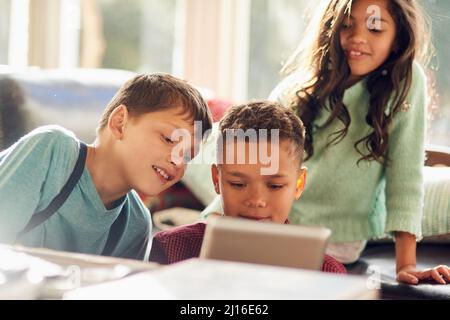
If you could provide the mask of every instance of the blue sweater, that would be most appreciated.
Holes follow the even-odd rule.
[[[66,182],[73,169],[79,153],[78,141],[72,132],[56,126],[45,126],[37,129],[23,137],[14,145],[0,153],[0,243],[14,243],[18,234],[25,226],[33,214],[46,208],[50,202],[60,191]],[[87,168],[85,166],[82,176],[63,206],[45,222],[19,239],[19,243],[28,246],[91,254],[101,254],[106,242],[110,228],[124,207],[123,213],[127,216],[124,232],[112,255],[118,257],[142,259],[147,251],[137,244],[147,243],[151,227],[150,213],[134,191],[128,193],[123,201],[111,210],[107,210],[102,202]]]

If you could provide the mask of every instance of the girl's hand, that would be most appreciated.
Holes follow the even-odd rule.
[[[424,270],[419,270],[413,265],[408,265],[401,268],[397,271],[397,281],[406,283],[411,284],[417,284],[421,281],[433,280],[440,284],[446,284],[446,280],[450,282],[450,268],[445,265],[440,265],[436,267],[432,268],[428,268]]]

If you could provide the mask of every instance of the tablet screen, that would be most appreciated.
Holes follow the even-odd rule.
[[[325,250],[331,231],[326,228],[261,222],[239,218],[221,217],[208,220],[201,251],[200,258],[264,264],[315,270],[320,270],[323,260]]]

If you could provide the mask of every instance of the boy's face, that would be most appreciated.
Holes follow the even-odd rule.
[[[300,168],[300,160],[293,150],[293,144],[289,141],[281,140],[278,147],[271,146],[270,142],[267,146],[277,150],[267,150],[270,155],[278,150],[279,156],[278,170],[275,174],[267,175],[261,175],[261,169],[268,165],[262,165],[259,156],[254,164],[248,162],[249,151],[255,150],[252,142],[234,142],[236,148],[245,147],[246,160],[245,164],[237,164],[236,157],[233,164],[227,163],[212,167],[213,182],[217,193],[221,195],[222,203],[225,215],[235,217],[280,223],[286,223],[293,201],[299,198],[304,187],[306,176],[306,168]],[[224,147],[224,154],[228,149]]]
[[[126,115],[122,135],[119,140],[118,146],[121,163],[123,178],[129,186],[139,192],[148,196],[157,195],[180,180],[184,174],[187,160],[182,158],[186,154],[194,154],[194,140],[194,126],[192,121],[184,111],[183,107],[179,106],[165,110],[152,112],[134,117],[129,116],[125,107]],[[177,141],[172,140],[174,131],[184,130],[187,135]]]

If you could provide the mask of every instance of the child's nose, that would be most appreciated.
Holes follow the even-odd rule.
[[[251,198],[253,199],[248,199],[245,201],[245,205],[250,208],[265,208],[266,206],[266,202],[261,198]]]
[[[359,44],[363,44],[367,43],[366,34],[367,29],[365,28],[360,27],[356,27],[352,29],[354,30],[353,31],[350,36],[350,40],[354,43]]]
[[[184,165],[181,159],[180,161],[176,162],[171,161],[171,163],[175,168],[180,169],[184,167]]]
[[[263,193],[255,190],[256,191],[251,191],[248,198],[246,199],[244,203],[247,207],[252,208],[265,208],[267,204],[266,201],[266,199]]]
[[[174,153],[171,153],[169,156],[169,160],[170,164],[174,166],[174,167],[178,169],[179,168],[183,168],[185,164],[184,163],[184,158],[181,156]]]

